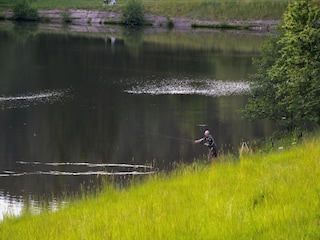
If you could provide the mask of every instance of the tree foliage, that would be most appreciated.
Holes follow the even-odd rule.
[[[277,37],[270,36],[262,50],[262,58],[257,60],[258,72],[251,77],[253,81],[251,85],[251,96],[247,105],[244,110],[244,117],[252,120],[259,119],[268,119],[284,123],[291,128],[304,121],[311,121],[320,124],[320,39],[319,21],[320,19],[319,9],[311,5],[308,0],[299,0],[289,4],[282,23],[279,27]]]

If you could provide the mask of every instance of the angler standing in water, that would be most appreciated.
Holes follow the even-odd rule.
[[[209,131],[210,130],[206,130],[204,133],[204,137],[194,141],[194,143],[202,143],[206,146],[207,146],[209,150],[208,157],[209,161],[213,156],[216,157],[217,157],[217,146],[212,136]]]

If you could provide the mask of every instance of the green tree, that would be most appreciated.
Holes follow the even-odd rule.
[[[143,25],[145,22],[144,12],[144,8],[141,1],[139,0],[129,0],[124,9],[123,12],[122,20],[123,24],[130,26],[136,26]]]
[[[303,121],[310,121],[320,124],[320,50],[319,9],[311,5],[308,0],[297,0],[296,2],[290,3],[284,16],[283,23],[279,26],[278,33],[276,37],[271,36],[262,49],[262,58],[256,61],[258,68],[258,73],[252,76],[253,83],[251,85],[251,96],[244,110],[244,117],[252,120],[259,119],[268,119],[283,123],[291,129]]]

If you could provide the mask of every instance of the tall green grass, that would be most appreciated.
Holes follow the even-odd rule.
[[[25,215],[19,218],[6,218],[0,225],[0,239],[246,239],[320,239],[320,136],[305,141],[288,149],[266,153],[249,154],[238,160],[231,156],[222,157],[208,166],[200,163],[182,167],[168,175],[160,174],[152,177],[143,183],[122,191],[109,187],[96,197],[90,196],[78,201],[74,201],[56,212],[44,212],[39,215]]]

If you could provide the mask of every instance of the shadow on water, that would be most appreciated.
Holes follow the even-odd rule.
[[[123,27],[122,30],[123,39],[124,43],[127,48],[130,55],[130,56],[135,57],[137,57],[139,54],[141,46],[142,47],[144,39],[143,40],[143,36],[145,28],[136,26],[138,27]]]
[[[212,31],[196,31],[182,32],[139,29],[112,28],[100,33],[79,33],[64,31],[49,31],[39,26],[16,25],[6,28],[0,27],[0,124],[2,131],[0,138],[0,200],[1,204],[0,215],[7,211],[20,212],[24,208],[32,208],[43,203],[53,209],[57,207],[57,200],[65,196],[80,195],[84,188],[95,193],[107,181],[120,188],[125,186],[132,179],[143,179],[145,175],[152,174],[156,171],[170,171],[178,162],[189,163],[207,154],[207,147],[193,144],[193,140],[202,137],[204,129],[210,129],[217,143],[220,152],[235,153],[243,140],[262,139],[275,129],[272,123],[263,121],[251,123],[242,119],[239,110],[247,103],[248,74],[253,73],[252,57],[260,55],[258,49],[264,40],[263,36],[243,33]]]
[[[29,38],[36,35],[38,30],[38,23],[36,22],[14,22],[14,31],[10,32],[12,33],[12,36],[15,40],[16,41],[22,44],[26,42]]]

